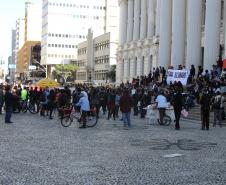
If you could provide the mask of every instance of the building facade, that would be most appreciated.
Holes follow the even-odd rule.
[[[20,18],[16,20],[16,38],[14,39],[13,37],[12,40],[13,41],[15,40],[15,62],[13,63],[17,64],[17,54],[19,50],[23,47],[25,41],[24,36],[25,38],[25,19]]]
[[[109,32],[94,38],[93,37],[93,33],[90,28],[87,38],[87,39],[88,40],[78,44],[78,55],[77,53],[78,58],[75,62],[75,65],[77,65],[79,69],[77,70],[76,75],[76,81],[79,82],[88,82],[105,83],[107,80],[109,83],[109,79],[107,75],[110,70],[111,70],[111,66],[116,65],[116,53],[118,45],[118,43],[112,38],[111,37],[111,33]]]
[[[192,64],[196,67],[201,66],[205,69],[211,70],[213,64],[215,64],[219,57],[223,57],[224,53],[226,33],[226,0],[119,0],[120,13],[119,42],[119,46],[117,54],[117,82],[127,81],[138,76],[147,75],[153,67],[162,66],[166,68],[170,66],[176,68],[180,65],[190,68]]]
[[[19,27],[24,26],[24,30],[25,31],[20,33],[19,32],[18,47],[17,54],[16,69],[16,73],[17,73],[16,77],[22,80],[26,78],[27,79],[29,78],[30,70],[30,66],[32,58],[31,59],[32,47],[36,45],[36,44],[40,44],[41,40],[42,20],[42,11],[41,4],[39,3],[26,2],[25,5],[25,18],[19,20],[23,20],[24,25],[23,24]],[[24,41],[19,40],[19,39],[24,38]],[[24,37],[22,35],[24,32]],[[22,47],[21,43],[23,43]]]
[[[48,65],[48,68],[52,68],[56,64],[65,64],[70,63],[71,60],[77,60],[77,54],[78,44],[86,39],[86,34],[88,29],[91,28],[94,32],[94,36],[106,33],[109,30],[113,30],[116,36],[118,36],[118,9],[119,9],[117,0],[51,0],[43,0],[42,11],[42,44],[41,65]]]

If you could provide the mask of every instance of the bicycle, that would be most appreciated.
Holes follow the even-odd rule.
[[[30,113],[33,114],[37,114],[39,112],[38,105],[36,103],[32,103],[32,102],[28,100],[29,101],[25,101],[21,100],[23,101],[18,102],[17,107],[15,107],[14,113],[19,113],[21,111],[23,113],[25,113],[29,110]]]
[[[169,126],[171,124],[172,120],[170,116],[166,114],[164,114],[163,119],[163,120],[162,124],[160,123],[160,119],[157,119],[158,124],[163,125],[165,126]]]
[[[163,122],[164,123],[160,124],[159,116],[159,112],[156,106],[154,105],[156,104],[152,104],[143,109],[147,110],[147,118],[149,119],[149,123],[154,122],[155,122],[156,119],[157,121],[157,123],[161,125],[168,126],[171,124],[173,116],[171,115],[174,114],[171,109],[167,109],[165,110],[170,110],[169,114],[168,116],[165,112],[163,118]]]
[[[81,116],[81,112],[75,110],[73,113],[73,106],[69,107],[63,107],[60,109],[59,110],[60,114],[61,124],[63,127],[68,127],[72,124],[75,119],[76,121],[76,125],[77,123],[79,128],[80,127],[82,123]],[[87,118],[86,123],[86,127],[94,127],[96,126],[98,122],[98,118],[96,114],[96,107],[92,107],[89,112]]]

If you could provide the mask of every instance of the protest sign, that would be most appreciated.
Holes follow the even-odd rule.
[[[174,70],[170,69],[169,71],[168,69],[167,80],[167,84],[171,84],[169,83],[172,82],[174,83],[176,80],[176,82],[180,81],[182,84],[183,85],[187,85],[187,81],[190,73],[189,70]]]

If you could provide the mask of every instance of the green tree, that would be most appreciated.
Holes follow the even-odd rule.
[[[56,76],[60,76],[64,78],[64,82],[66,82],[69,77],[72,78],[73,78],[75,73],[78,68],[76,65],[72,64],[67,64],[63,65],[56,65],[54,68],[56,69],[53,71]]]

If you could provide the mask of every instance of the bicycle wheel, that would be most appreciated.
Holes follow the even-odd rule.
[[[26,113],[27,111],[27,107],[28,109],[26,102],[23,102],[21,107],[21,111],[22,113]]]
[[[72,124],[73,120],[70,115],[66,116],[61,119],[61,125],[64,127],[68,127]]]
[[[29,112],[33,114],[37,114],[38,112],[38,105],[37,104],[33,104],[29,103],[28,106]]]
[[[164,115],[163,120],[163,125],[167,126],[171,124],[171,120],[172,121],[170,116],[166,115]]]
[[[88,116],[87,117],[87,121],[86,126],[89,127],[93,127],[97,125],[98,119],[96,115],[96,112],[90,112]]]

